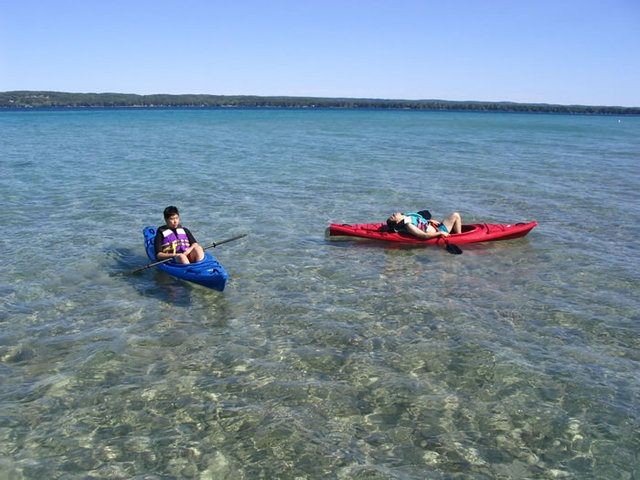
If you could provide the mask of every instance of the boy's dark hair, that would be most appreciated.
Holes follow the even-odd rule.
[[[165,220],[172,216],[173,215],[179,215],[178,207],[174,206],[169,206],[165,208],[163,213],[164,215]]]
[[[387,227],[388,231],[395,232],[399,231],[401,224],[390,219],[387,219]]]

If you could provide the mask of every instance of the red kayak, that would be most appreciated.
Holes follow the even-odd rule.
[[[439,237],[426,240],[417,238],[407,233],[389,231],[385,223],[359,224],[330,224],[328,231],[328,240],[350,240],[365,239],[408,244],[438,245],[443,246],[448,242],[459,245],[490,241],[514,239],[525,236],[537,225],[536,221],[526,223],[504,224],[463,224],[461,234],[452,234],[446,239]]]

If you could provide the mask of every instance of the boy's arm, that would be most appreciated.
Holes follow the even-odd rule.
[[[184,227],[181,227],[184,229],[189,241],[190,245],[196,244],[197,242],[197,241],[193,235],[190,231],[190,230]]]
[[[198,244],[195,238],[188,228],[183,227],[188,238],[190,245],[183,253],[187,256]]]
[[[162,243],[163,236],[161,232],[161,230],[158,230],[154,239],[154,249],[156,253],[156,258],[158,259],[162,259],[164,258],[160,258],[160,254]]]
[[[163,260],[177,256],[174,254],[161,252],[162,244],[164,236],[162,233],[162,230],[158,230],[158,231],[154,240],[154,247],[156,254],[156,258],[159,260]]]
[[[425,232],[421,230],[412,224],[405,224],[406,231],[411,234],[417,238],[424,239],[429,239],[441,236],[443,236],[443,232],[437,230],[436,232],[431,233]]]

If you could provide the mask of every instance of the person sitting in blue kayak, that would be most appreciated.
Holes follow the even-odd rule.
[[[405,232],[421,239],[429,239],[437,237],[447,237],[451,234],[461,233],[462,229],[462,221],[459,213],[455,212],[450,215],[441,222],[432,219],[429,210],[425,210],[415,213],[403,213],[397,212],[392,214],[387,220],[387,227],[390,231]]]
[[[180,224],[180,216],[177,207],[173,206],[168,206],[164,211],[164,217],[166,224],[158,228],[154,241],[157,260],[164,260],[172,257],[176,263],[185,264],[198,262],[204,259],[204,250],[197,242],[191,232]]]

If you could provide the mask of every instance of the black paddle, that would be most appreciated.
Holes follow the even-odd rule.
[[[445,247],[448,252],[452,254],[462,254],[463,252],[461,248],[460,247],[445,240]]]
[[[237,236],[217,242],[215,242],[203,248],[203,250],[208,250],[206,249],[214,248],[219,245],[226,243],[245,237],[248,234],[242,234]],[[131,274],[139,272],[147,269],[167,262],[173,259],[173,257],[152,263],[134,270],[130,272]]]

